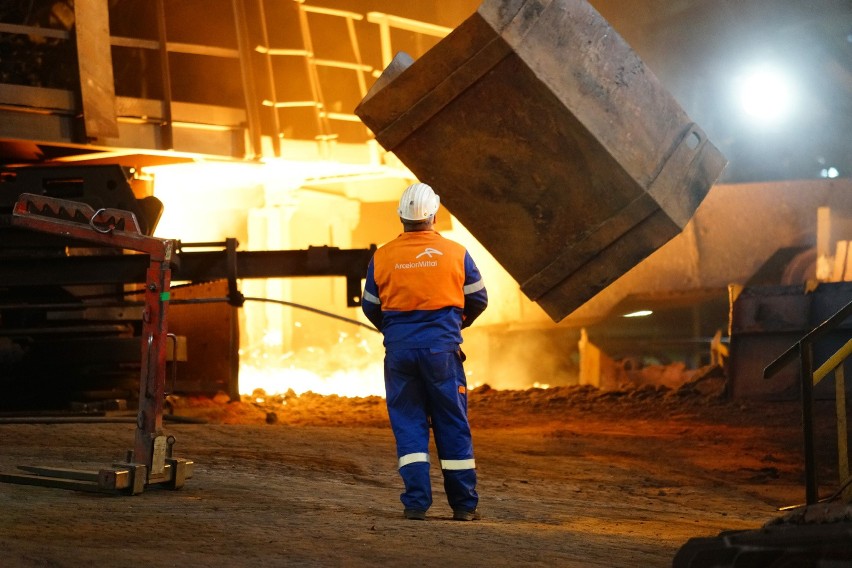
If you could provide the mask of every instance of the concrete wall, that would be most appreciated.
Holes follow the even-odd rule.
[[[832,238],[836,241],[852,236],[852,179],[834,179],[714,186],[682,233],[678,235],[565,319],[561,325],[577,326],[595,321],[609,314],[613,307],[630,294],[654,292],[681,291],[726,287],[730,284],[745,284],[777,250],[786,247],[816,245],[817,208],[825,206],[832,208],[833,222]]]

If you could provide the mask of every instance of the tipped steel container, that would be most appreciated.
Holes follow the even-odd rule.
[[[415,62],[403,52],[395,57],[355,111],[385,149],[393,152],[419,179],[433,186],[444,204],[520,284],[524,293],[558,322],[681,231],[725,166],[727,161],[614,30],[587,2],[580,0],[487,0],[461,25]]]

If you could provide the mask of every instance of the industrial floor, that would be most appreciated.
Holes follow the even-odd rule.
[[[350,399],[309,394],[229,403],[194,399],[174,400],[175,415],[207,420],[205,424],[166,422],[166,432],[176,437],[175,456],[194,460],[195,474],[180,491],[151,488],[136,496],[118,496],[0,483],[0,567],[178,566],[230,567],[241,566],[455,566],[666,567],[687,539],[735,529],[754,529],[779,516],[778,507],[804,501],[799,404],[731,401],[695,390],[642,389],[605,393],[582,387],[562,387],[548,390],[508,391],[478,389],[470,397],[483,520],[472,522],[453,521],[434,466],[435,501],[426,521],[404,521],[398,497],[402,486],[395,469],[395,453],[382,398]],[[0,472],[15,471],[17,465],[41,465],[96,470],[122,460],[133,439],[132,423],[5,424],[0,424]],[[820,449],[820,461],[831,461],[831,448]]]

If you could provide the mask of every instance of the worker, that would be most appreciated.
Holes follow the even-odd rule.
[[[404,492],[400,495],[406,519],[423,520],[432,503],[430,477],[429,430],[431,425],[443,475],[445,492],[455,520],[468,521],[479,519],[477,481],[471,433],[467,413],[467,387],[463,364],[465,357],[460,348],[462,341],[461,329],[470,326],[487,306],[487,293],[478,269],[467,250],[461,245],[440,235],[433,227],[441,200],[431,187],[423,183],[415,183],[404,190],[399,203],[398,213],[405,232],[376,251],[368,266],[362,304],[364,314],[383,333],[385,350],[384,373],[387,406],[391,425],[396,441],[399,472],[404,484]]]

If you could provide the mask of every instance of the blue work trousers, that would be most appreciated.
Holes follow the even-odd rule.
[[[387,403],[391,426],[396,439],[399,469],[405,488],[400,498],[406,509],[426,510],[433,504],[429,470],[429,430],[431,422],[443,474],[445,491],[450,507],[454,509],[473,510],[477,508],[476,474],[471,434],[467,414],[467,398],[466,379],[459,351],[420,348],[387,351],[384,366]]]

